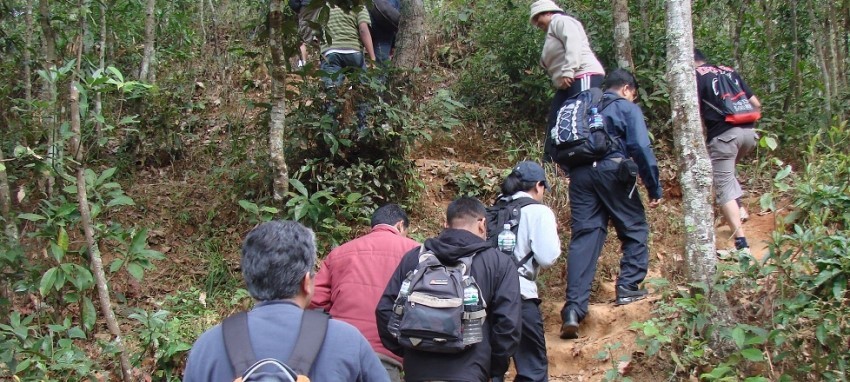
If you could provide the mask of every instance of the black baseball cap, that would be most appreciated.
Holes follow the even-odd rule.
[[[544,170],[538,163],[531,161],[521,161],[514,167],[512,172],[518,176],[521,181],[526,182],[542,182],[547,191],[550,188],[546,179]]]

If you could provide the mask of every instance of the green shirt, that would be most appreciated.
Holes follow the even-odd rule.
[[[366,8],[361,6],[359,10],[353,9],[349,14],[337,7],[331,7],[327,24],[324,30],[326,41],[321,47],[322,54],[331,49],[342,49],[362,51],[359,30],[359,24],[364,23],[371,25],[370,17]]]

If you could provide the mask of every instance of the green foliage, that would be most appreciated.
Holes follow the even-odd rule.
[[[674,374],[683,376],[697,369],[702,380],[713,381],[821,380],[844,381],[850,357],[846,352],[832,351],[846,345],[850,330],[846,317],[850,316],[847,300],[848,279],[850,275],[850,155],[845,151],[850,131],[844,122],[814,135],[804,154],[808,161],[800,173],[793,172],[792,167],[777,160],[772,191],[762,198],[762,206],[775,211],[790,207],[781,204],[791,200],[793,212],[777,218],[780,227],[774,235],[769,254],[761,263],[745,252],[737,252],[728,257],[722,257],[718,269],[719,278],[712,287],[724,293],[738,308],[732,310],[738,323],[730,327],[720,327],[709,318],[716,308],[704,299],[705,286],[691,285],[691,291],[671,290],[661,283],[664,293],[654,319],[633,326],[640,331],[638,343],[647,349],[647,355],[670,360],[676,367]],[[735,347],[726,354],[705,349],[714,331]]]
[[[140,327],[136,332],[144,352],[136,353],[136,357],[133,361],[135,365],[153,362],[152,376],[166,380],[176,380],[180,374],[180,363],[182,356],[186,354],[191,347],[191,340],[181,336],[181,327],[184,323],[180,318],[176,317],[169,318],[170,312],[166,310],[161,310],[151,313],[141,309],[135,309],[134,313],[130,314],[129,318],[138,322]]]
[[[22,315],[18,312],[13,312],[0,326],[0,366],[12,374],[0,374],[1,377],[15,376],[23,380],[85,380],[96,372],[103,372],[78,344],[78,340],[84,340],[87,336],[79,326],[74,326],[69,316],[57,324],[44,324],[40,322],[38,314]]]

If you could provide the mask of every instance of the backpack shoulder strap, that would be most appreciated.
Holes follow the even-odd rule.
[[[234,314],[225,319],[222,323],[222,330],[226,352],[233,368],[236,377],[240,376],[256,362],[256,358],[250,341],[247,318],[247,312],[242,311]]]
[[[308,375],[312,365],[316,358],[321,348],[327,332],[329,316],[322,312],[314,310],[305,310],[303,313],[298,337],[295,343],[294,349],[287,363],[288,365],[300,375]]]

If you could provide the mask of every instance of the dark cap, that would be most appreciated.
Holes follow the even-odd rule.
[[[545,188],[549,190],[550,188],[546,179],[544,170],[538,163],[530,161],[521,161],[513,169],[512,173],[517,175],[522,182],[543,182]]]

